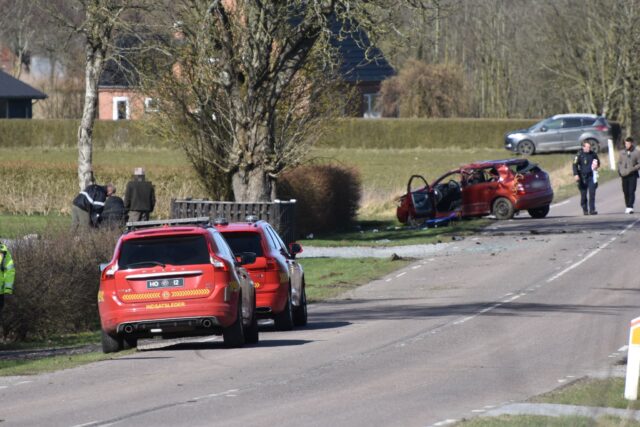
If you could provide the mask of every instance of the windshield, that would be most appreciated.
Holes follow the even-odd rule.
[[[120,253],[119,262],[120,267],[125,269],[131,267],[152,267],[150,266],[205,264],[209,263],[209,253],[204,235],[196,235],[194,236],[176,236],[156,238],[150,238],[130,240],[123,242]]]
[[[222,233],[225,239],[235,254],[246,252],[255,253],[257,257],[263,256],[263,252],[261,242],[261,237],[259,233],[247,232],[228,232],[226,233]]]

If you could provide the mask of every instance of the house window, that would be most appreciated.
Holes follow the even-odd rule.
[[[113,97],[113,120],[126,120],[130,119],[130,105],[128,97]]]
[[[381,118],[381,112],[377,104],[378,97],[379,97],[378,93],[363,93],[364,115],[363,113],[364,118]]]
[[[159,111],[159,107],[157,99],[156,99],[148,97],[144,99],[145,112],[148,113],[153,112],[157,112]]]

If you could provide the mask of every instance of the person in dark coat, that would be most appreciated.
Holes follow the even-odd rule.
[[[106,200],[101,215],[100,226],[112,228],[116,228],[124,226],[126,221],[126,211],[123,199],[116,195],[116,187],[109,183],[110,195]]]
[[[574,158],[573,167],[573,174],[581,195],[581,205],[584,215],[597,215],[595,204],[595,196],[597,185],[597,174],[594,180],[594,171],[598,170],[600,166],[600,161],[598,155],[591,150],[591,144],[587,141],[582,142],[582,148]]]
[[[109,194],[108,186],[103,186],[95,184],[95,180],[92,173],[91,180],[91,184],[89,185],[74,198],[72,205],[72,231],[76,231],[79,229],[87,229],[90,227],[97,227],[102,211],[104,207],[104,203]]]
[[[134,174],[132,180],[127,183],[125,194],[125,208],[128,214],[128,220],[133,222],[138,221],[144,221],[149,220],[149,215],[154,209],[156,201],[155,194],[155,190],[151,182],[145,180],[144,168],[139,167],[134,169]]]

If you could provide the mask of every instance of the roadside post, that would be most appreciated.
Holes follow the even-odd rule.
[[[615,172],[616,168],[615,155],[613,141],[612,139],[608,139],[608,150],[610,169]]]
[[[640,373],[640,317],[639,317],[632,320],[630,326],[629,340],[627,362],[627,366],[624,397],[628,400],[637,400],[638,392],[638,385]]]

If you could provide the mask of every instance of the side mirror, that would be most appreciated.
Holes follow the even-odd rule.
[[[542,126],[540,129],[540,132],[545,132],[549,129],[545,126]]]
[[[291,254],[295,256],[296,255],[303,252],[303,250],[300,244],[296,243],[290,243],[289,248]]]
[[[107,263],[100,263],[99,265],[100,273],[101,273],[106,269],[109,264]]]
[[[244,253],[237,254],[236,257],[236,264],[239,265],[253,264],[256,260],[256,254],[252,252],[242,252]]]

